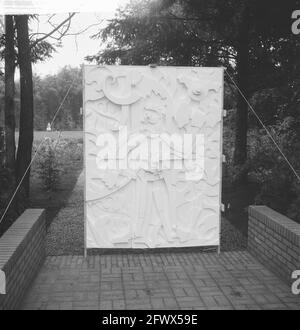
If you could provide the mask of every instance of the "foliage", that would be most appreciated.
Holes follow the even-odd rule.
[[[286,161],[282,156],[273,142],[270,137],[263,128],[252,127],[248,134],[249,146],[249,159],[243,167],[233,165],[234,132],[232,123],[233,117],[233,111],[230,111],[224,123],[224,153],[226,156],[226,163],[223,167],[223,200],[225,204],[234,204],[237,208],[241,207],[244,208],[253,203],[266,205],[300,223],[300,183]],[[280,111],[276,111],[277,115],[277,123],[267,128],[299,175],[300,172],[300,113],[297,117],[287,116],[281,119],[281,113],[287,114],[292,112],[291,109],[285,108],[285,105],[278,103]],[[236,184],[240,176],[247,171],[249,180],[248,186],[242,188]],[[237,217],[241,218],[241,213],[247,219],[247,212],[235,210],[231,214],[237,213]],[[244,189],[248,198],[240,197]]]
[[[42,61],[43,61],[48,58],[50,58],[55,50],[55,46],[50,43],[46,41],[42,41],[37,44],[33,44],[35,40],[31,40],[31,46],[32,44],[31,53],[31,61],[32,63],[36,63]],[[0,35],[0,61],[4,60],[5,40],[5,34],[1,34],[3,35]],[[17,49],[15,49],[16,59],[16,63],[18,62],[18,58]]]
[[[34,147],[35,149],[39,148],[37,158],[33,164],[32,175],[38,175],[42,181],[46,191],[54,191],[58,189],[61,181],[61,177],[68,169],[67,165],[69,162],[69,169],[73,163],[82,162],[82,139],[75,137],[68,138],[64,137],[63,133],[61,133],[55,138],[47,137],[39,149],[40,141],[34,141]]]
[[[12,193],[12,189],[14,188],[12,172],[1,164],[0,165],[0,218],[2,217],[3,213],[6,208]],[[16,203],[12,203],[5,216],[4,219],[0,225],[0,238],[2,235],[22,212],[24,211],[24,206],[20,202],[17,206]],[[17,198],[22,198],[21,194],[18,194]]]
[[[55,113],[59,107],[71,84],[74,83],[57,116],[54,126],[55,129],[73,130],[82,128],[82,122],[80,113],[80,109],[82,106],[82,74],[80,68],[74,68],[66,66],[55,75],[48,75],[43,78],[36,76],[33,77],[34,81],[34,92],[35,114],[34,120],[35,124],[35,129],[40,130],[45,130],[48,123],[52,121]]]
[[[259,183],[261,187],[259,192],[256,197],[256,203],[267,205],[281,213],[286,214],[298,222],[300,222],[300,210],[299,205],[300,193],[300,183],[293,172],[268,135],[262,130],[257,137],[252,140],[251,151],[251,157],[249,162],[250,176]],[[295,124],[295,118],[288,117],[281,123],[272,128],[271,132],[279,146],[297,172],[300,173],[300,142],[296,132],[292,129]]]
[[[68,96],[61,108],[54,125],[54,129],[73,130],[82,129],[82,119],[80,113],[80,109],[82,106],[82,75],[81,68],[75,68],[66,66],[56,74],[43,77],[36,75],[33,76],[34,90],[34,106],[35,110],[34,117],[34,126],[35,130],[45,130],[48,123],[52,121],[55,112],[58,108],[72,82],[73,84]],[[20,92],[20,86],[19,81],[15,81],[15,104],[16,126],[19,129],[20,102],[19,100]],[[4,84],[3,77],[0,76],[0,126],[4,127],[4,113],[2,110],[4,107]]]
[[[279,0],[252,1],[244,0],[239,1],[229,0],[136,0],[130,2],[127,6],[119,10],[115,18],[103,29],[93,37],[102,41],[107,46],[96,54],[86,58],[91,61],[110,64],[114,63],[140,65],[146,65],[152,63],[164,65],[207,66],[224,66],[237,83],[245,97],[236,92],[235,87],[231,80],[225,75],[228,87],[232,89],[230,94],[226,93],[225,105],[234,104],[235,114],[234,139],[234,163],[240,166],[237,170],[237,176],[241,182],[245,182],[247,177],[247,130],[248,126],[247,113],[247,105],[245,98],[250,99],[257,108],[259,115],[267,125],[272,125],[287,115],[280,112],[289,97],[293,84],[299,75],[300,39],[291,32],[291,14],[295,8],[300,8],[300,0],[292,0],[284,2]],[[251,127],[258,127],[258,122],[254,117],[250,117]]]
[[[215,57],[216,47],[211,47],[207,40],[213,37],[211,32],[204,28],[199,22],[192,20],[179,20],[173,19],[174,14],[185,17],[187,14],[182,7],[178,4],[173,5],[173,1],[155,1],[147,0],[145,1],[131,1],[124,9],[119,11],[116,17],[109,25],[94,36],[106,43],[106,48],[95,55],[87,57],[90,60],[95,60],[99,63],[107,63],[111,64],[117,62],[124,64],[140,64],[140,65],[153,63],[171,65],[204,65],[209,62],[221,65],[227,63],[225,55],[219,47],[220,55],[219,59]]]
[[[48,191],[53,191],[57,189],[59,184],[60,176],[60,167],[58,154],[59,152],[58,147],[59,149],[59,139],[58,141],[48,138],[46,138],[44,143],[40,149],[38,153],[38,157],[36,163],[37,171],[44,185],[44,188]]]
[[[0,209],[4,208],[4,204],[6,200],[8,197],[6,192],[10,190],[9,189],[10,179],[9,181],[10,175],[9,170],[4,167],[2,166],[4,165],[0,165]]]
[[[30,34],[28,21],[36,18],[36,15],[5,16],[7,27],[5,31],[6,35],[2,34],[0,37],[0,61],[4,59],[5,63],[5,71],[6,75],[5,80],[5,98],[5,124],[7,135],[5,136],[6,142],[6,165],[9,169],[12,179],[9,185],[8,194],[15,186],[16,182],[23,178],[20,182],[20,188],[15,200],[12,205],[13,209],[22,208],[26,207],[30,190],[30,171],[27,172],[27,166],[30,162],[31,158],[34,128],[34,112],[32,63],[44,60],[51,55],[55,49],[54,45],[47,42],[45,38],[52,37],[58,41],[66,34],[70,26],[70,19],[76,14],[74,13],[49,33],[34,33]],[[17,109],[19,112],[19,129],[20,133],[16,155],[15,154],[15,141],[14,137],[15,129],[15,109],[14,105],[15,89],[14,74],[16,66],[19,66],[21,91],[19,99],[21,104]],[[45,168],[41,169],[41,173],[44,173],[45,183],[46,187],[55,187],[56,183],[56,169],[53,160],[53,156],[49,149],[47,153],[49,158]],[[59,31],[60,37],[57,39],[51,35],[66,23],[69,19],[69,23],[63,32]],[[4,224],[6,225],[12,221],[5,219]],[[37,35],[44,35],[39,39]],[[0,100],[0,106],[2,106],[2,100]],[[2,71],[0,71],[0,75],[2,78]],[[0,117],[0,122],[4,119]],[[52,25],[49,18],[48,22]],[[0,192],[2,197],[4,193]]]
[[[295,68],[294,64],[299,62],[300,52],[300,39],[291,33],[291,13],[295,8],[300,7],[300,0],[294,0],[285,2],[268,0],[264,1],[254,0],[250,2],[245,0],[237,2],[232,0],[136,0],[131,2],[123,9],[119,10],[115,18],[103,29],[93,36],[105,43],[106,47],[94,55],[86,57],[91,61],[110,64],[115,63],[143,65],[152,63],[173,65],[210,66],[227,66],[232,72],[236,72],[237,43],[242,22],[241,14],[245,6],[249,6],[250,16],[250,41],[249,50],[251,73],[249,80],[252,94],[263,89],[275,87],[286,83],[286,77],[293,74]]]
[[[288,208],[287,215],[289,217],[292,219],[293,219],[299,223],[300,223],[300,187],[299,183],[297,186],[296,183],[294,189],[293,187],[293,192],[296,197],[295,198],[290,204]]]

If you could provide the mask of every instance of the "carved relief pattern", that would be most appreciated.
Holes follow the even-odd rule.
[[[86,235],[88,248],[145,248],[202,246],[219,245],[220,217],[221,149],[222,101],[223,68],[158,67],[154,68],[134,66],[85,66],[85,90],[84,95],[85,123],[86,213]],[[126,126],[129,132],[138,132],[148,136],[153,133],[204,134],[204,174],[201,180],[186,180],[186,169],[178,170],[173,169],[153,170],[100,170],[96,164],[99,148],[96,142],[99,134],[106,133],[116,134],[121,125]]]

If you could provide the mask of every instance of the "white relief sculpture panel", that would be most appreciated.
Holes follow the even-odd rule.
[[[161,67],[126,66],[84,66],[85,173],[86,243],[87,248],[151,248],[219,245],[220,223],[221,154],[221,143],[223,96],[223,68]],[[182,149],[190,143],[190,150]],[[168,150],[169,154],[165,157],[164,150]],[[185,140],[188,135],[192,140]]]

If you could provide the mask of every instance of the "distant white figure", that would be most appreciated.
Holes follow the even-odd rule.
[[[52,131],[51,126],[49,122],[46,129],[47,131],[51,131],[51,129]]]

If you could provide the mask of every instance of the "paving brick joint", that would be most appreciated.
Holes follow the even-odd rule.
[[[45,262],[23,302],[22,309],[56,309],[81,309],[110,310],[167,309],[176,310],[193,309],[198,310],[221,309],[229,310],[252,309],[291,309],[300,310],[300,296],[292,295],[290,286],[268,270],[246,251],[217,253],[194,252],[176,253],[121,254],[105,255],[92,255],[85,259],[81,256],[59,256],[47,257]]]

